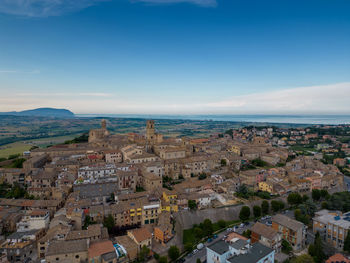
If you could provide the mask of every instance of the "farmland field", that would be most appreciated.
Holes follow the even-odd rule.
[[[8,144],[0,146],[0,158],[6,158],[10,155],[15,154],[21,154],[25,151],[28,151],[32,146],[32,145],[21,142],[16,142],[14,143]]]

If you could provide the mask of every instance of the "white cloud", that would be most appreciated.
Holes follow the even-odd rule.
[[[258,93],[240,96],[236,96],[220,101],[208,103],[206,106],[221,112],[232,112],[269,113],[314,113],[318,112],[329,113],[339,112],[346,113],[350,113],[350,83],[339,83],[339,84],[305,87],[287,89],[275,91]]]
[[[67,13],[73,13],[97,4],[101,2],[110,1],[114,0],[0,0],[0,13],[22,16],[31,17],[43,17],[58,16],[63,15]],[[213,7],[217,5],[216,0],[128,0],[131,2],[140,2],[158,4],[183,3],[190,3],[205,7]]]
[[[205,7],[213,7],[217,6],[217,1],[215,0],[130,0],[133,2],[142,2],[156,4],[166,4],[185,3],[189,3]]]
[[[14,15],[33,17],[41,17],[58,16],[67,13],[75,12],[88,7],[96,4],[106,0],[0,0],[0,13],[4,13]]]
[[[222,100],[209,102],[201,100],[199,93],[197,98],[190,98],[183,94],[183,98],[169,96],[160,98],[156,96],[137,96],[137,94],[132,94],[122,97],[115,93],[93,92],[52,93],[48,92],[38,93],[23,93],[12,91],[3,92],[4,96],[0,96],[0,111],[22,110],[47,106],[59,108],[67,108],[76,113],[100,113],[123,114],[350,114],[350,82],[327,85],[295,88],[250,94],[249,95],[235,96],[230,97],[228,94],[224,94]]]
[[[36,70],[38,69],[29,71],[13,70],[0,70],[0,74],[5,74],[10,73],[8,74],[16,73],[31,74],[39,74],[40,72],[40,70]]]

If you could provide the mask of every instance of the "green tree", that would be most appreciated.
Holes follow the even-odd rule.
[[[203,230],[201,228],[197,227],[193,229],[193,232],[195,236],[198,240],[202,238],[203,236]]]
[[[188,205],[189,209],[193,210],[197,209],[197,204],[195,200],[188,200]]]
[[[196,263],[201,263],[201,262],[200,258],[197,258]]]
[[[221,228],[225,228],[226,226],[226,221],[221,219],[221,220],[218,221],[218,226]]]
[[[312,198],[315,202],[316,201],[320,200],[321,196],[321,194],[320,190],[316,189],[313,189],[312,192]]]
[[[226,166],[227,164],[227,163],[226,159],[221,159],[221,166]]]
[[[307,202],[305,201],[309,200],[309,196],[304,194],[302,197],[302,202]]]
[[[253,207],[253,213],[255,218],[257,218],[261,216],[261,207],[256,205],[254,206]]]
[[[184,250],[188,252],[191,252],[193,248],[193,244],[191,243],[186,243],[184,246]]]
[[[267,166],[267,163],[259,158],[257,159],[252,160],[252,165],[260,167],[264,167]]]
[[[324,254],[323,249],[322,240],[320,235],[318,231],[315,235],[315,238],[313,246],[309,247],[309,254],[312,256],[315,263],[321,263],[326,259],[326,255]]]
[[[160,255],[154,252],[154,253],[153,257],[158,261],[159,261]]]
[[[158,263],[168,263],[168,260],[166,256],[163,256],[159,258]]]
[[[330,197],[330,196],[327,190],[326,189],[322,189],[321,191],[320,189],[320,197],[326,200]]]
[[[207,175],[205,173],[201,173],[198,177],[199,180],[203,180],[207,178]]]
[[[11,165],[11,168],[23,168],[23,163],[27,160],[23,158],[17,158],[19,159],[15,159]]]
[[[272,210],[275,212],[277,212],[283,209],[285,205],[284,206],[284,202],[279,200],[272,200],[271,203]]]
[[[148,256],[150,252],[150,249],[146,246],[144,245],[141,249],[138,255],[138,257],[139,261],[144,262],[145,260]]]
[[[293,263],[314,263],[314,262],[313,258],[309,255],[308,254],[304,254],[304,255],[299,256],[293,259],[292,262]]]
[[[294,215],[296,220],[301,222],[307,225],[309,224],[309,216],[308,214],[304,214],[301,209],[297,209],[294,211]]]
[[[247,206],[243,206],[240,211],[239,216],[239,218],[243,221],[245,221],[249,220],[250,216],[250,208]]]
[[[93,221],[89,215],[86,215],[84,221],[83,229],[87,229],[88,226],[94,224],[95,224],[97,223]]]
[[[104,218],[103,222],[103,226],[107,228],[109,233],[111,233],[112,230],[115,225],[114,217],[110,214],[108,216]]]
[[[283,239],[281,244],[282,246],[282,252],[286,254],[288,254],[292,251],[292,247],[289,242],[284,239]]]
[[[203,227],[204,235],[207,236],[211,236],[214,230],[213,229],[213,225],[210,219],[205,219],[203,222]]]
[[[168,255],[171,260],[174,261],[180,256],[180,252],[178,247],[174,245],[172,247],[171,245],[168,251]]]
[[[262,214],[264,215],[268,214],[269,210],[269,202],[265,200],[263,201],[262,202],[261,206]]]
[[[324,200],[321,204],[321,208],[324,209],[328,209],[328,203],[325,201]]]
[[[291,193],[289,194],[287,199],[288,203],[289,204],[293,206],[294,205],[298,205],[302,203],[302,198],[300,194],[298,193]]]
[[[243,236],[249,239],[251,238],[251,233],[252,233],[250,229],[248,229],[242,233]]]
[[[343,250],[349,253],[350,253],[350,234],[349,231],[345,239],[344,244]]]

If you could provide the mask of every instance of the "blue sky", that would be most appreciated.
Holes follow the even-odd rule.
[[[344,0],[196,0],[1,0],[0,5],[0,89],[3,95],[0,99],[0,111],[19,110],[46,106],[68,108],[77,113],[181,113],[223,113],[228,114],[279,113],[350,113],[350,0]]]

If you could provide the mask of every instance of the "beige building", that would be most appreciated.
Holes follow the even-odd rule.
[[[350,226],[350,212],[343,214],[340,212],[334,211],[322,210],[317,212],[313,220],[313,232],[315,233],[319,232],[323,240],[333,247],[337,249],[342,250],[343,248],[345,239],[349,232]]]
[[[106,120],[102,120],[101,123],[101,128],[92,130],[90,130],[89,135],[89,140],[88,138],[89,143],[95,143],[103,141],[104,139],[110,135],[108,129],[107,131],[107,127]]]
[[[141,228],[130,230],[126,234],[136,243],[138,247],[138,251],[140,251],[144,245],[145,246],[149,248],[153,247],[152,246],[152,235],[147,228],[143,227],[144,228]]]
[[[105,159],[106,163],[119,163],[123,162],[123,155],[121,151],[117,150],[110,150],[105,152]]]
[[[89,241],[85,239],[80,240],[60,241],[55,241],[49,244],[47,252],[45,258],[47,263],[66,262],[75,263],[88,262],[88,253]]]
[[[186,153],[185,149],[178,147],[168,147],[160,151],[160,158],[162,158],[164,160],[179,159],[184,158],[186,157]]]
[[[142,175],[143,182],[143,186],[146,191],[151,191],[162,188],[162,178],[152,173],[145,171],[142,172],[143,176]]]

